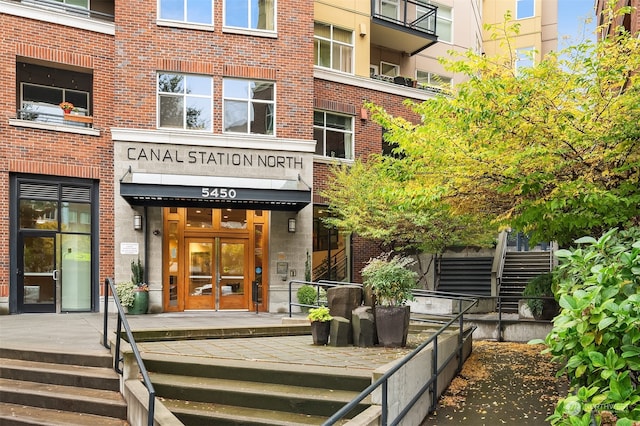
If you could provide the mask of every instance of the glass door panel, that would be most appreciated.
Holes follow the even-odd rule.
[[[21,251],[19,258],[19,268],[18,295],[18,307],[20,312],[56,312],[56,282],[58,273],[56,262],[56,241],[55,234],[22,236],[20,245]]]
[[[214,288],[215,278],[214,263],[214,247],[213,240],[209,239],[188,239],[186,244],[187,250],[187,263],[186,292],[185,309],[215,309]]]
[[[61,278],[61,311],[91,311],[91,239],[90,235],[83,235],[61,234],[61,249],[62,255],[60,280]]]
[[[220,281],[220,309],[248,309],[248,297],[250,290],[248,283],[248,240],[240,240],[220,239],[219,245],[220,251],[219,261]]]

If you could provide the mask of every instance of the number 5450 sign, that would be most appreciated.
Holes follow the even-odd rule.
[[[237,194],[235,189],[231,188],[216,188],[202,187],[202,198],[210,198],[231,199],[236,198]]]

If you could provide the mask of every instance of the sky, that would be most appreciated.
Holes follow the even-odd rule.
[[[595,17],[594,8],[595,0],[558,0],[558,48],[561,49],[571,45],[577,44],[586,39],[594,39],[595,21]],[[592,18],[590,23],[586,24],[584,20]]]

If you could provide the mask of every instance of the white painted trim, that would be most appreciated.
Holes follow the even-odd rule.
[[[5,14],[52,23],[109,35],[115,35],[115,25],[116,24],[82,17],[77,17],[69,14],[22,3],[9,2],[0,0],[0,14]]]
[[[100,136],[100,130],[93,128],[83,128],[72,126],[56,124],[51,124],[41,123],[33,121],[27,120],[13,119],[9,119],[9,125],[19,127],[30,128],[63,132],[70,133],[82,134],[92,136]]]
[[[261,150],[282,151],[315,153],[315,140],[287,139],[282,138],[262,137],[255,135],[233,135],[207,134],[179,131],[148,130],[120,128],[111,128],[112,139],[116,141],[163,144],[190,145],[231,148],[239,148]]]

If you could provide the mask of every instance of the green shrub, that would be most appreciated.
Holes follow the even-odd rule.
[[[386,253],[376,258],[371,259],[362,270],[362,274],[364,285],[370,288],[376,298],[376,303],[382,306],[400,306],[405,305],[407,301],[414,300],[412,290],[416,287],[418,274],[407,267],[415,263],[413,259],[401,256],[391,257],[391,253]]]
[[[534,278],[527,284],[523,292],[523,296],[529,297],[538,296],[555,296],[552,289],[553,277],[553,273],[545,273]],[[527,299],[527,305],[535,317],[542,315],[544,304],[544,299]]]
[[[116,293],[120,302],[121,306],[125,307],[129,307],[133,306],[134,300],[135,298],[134,293],[137,287],[131,282],[123,282],[116,285]]]
[[[330,321],[334,318],[330,314],[329,308],[325,306],[321,306],[317,308],[312,308],[309,310],[308,319],[312,322],[317,322],[315,321],[324,322]]]
[[[559,374],[566,373],[570,382],[570,394],[559,401],[554,413],[548,419],[554,425],[588,426],[592,424],[600,425],[606,417],[606,423],[621,426],[629,426],[640,419],[640,387],[639,382],[640,360],[640,228],[632,228],[626,231],[611,230],[598,239],[587,237],[577,240],[578,248],[555,252],[561,262],[557,270],[557,283],[556,296],[562,309],[555,319],[553,328],[544,341],[548,348],[544,351],[553,354],[554,360],[564,364]]]
[[[320,287],[319,291],[318,288],[314,286],[305,284],[300,287],[297,291],[297,299],[300,304],[309,305],[314,305],[318,304],[318,297],[322,301],[326,300],[326,291]],[[320,292],[318,295],[318,291]]]

